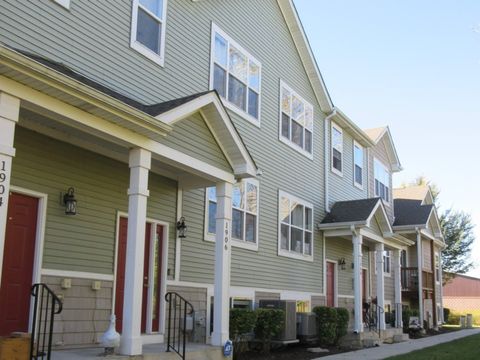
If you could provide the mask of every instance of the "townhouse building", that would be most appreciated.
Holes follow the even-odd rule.
[[[97,344],[107,327],[110,314],[116,314],[116,328],[122,335],[121,354],[140,355],[144,344],[164,342],[166,326],[165,293],[176,291],[195,305],[195,340],[221,346],[227,341],[229,308],[241,300],[256,304],[262,299],[296,300],[298,311],[307,312],[317,305],[348,307],[352,315],[351,330],[364,333],[363,302],[373,302],[381,309],[393,309],[402,302],[401,253],[419,240],[395,226],[396,216],[392,192],[392,174],[402,169],[388,128],[363,131],[332,103],[291,0],[225,2],[209,0],[145,0],[93,2],[82,0],[7,1],[0,2],[0,255],[1,263],[0,304],[0,335],[29,330],[31,283],[46,283],[63,299],[64,311],[55,319],[54,344],[59,347]],[[401,311],[397,311],[396,326],[401,325]],[[380,327],[386,329],[385,315],[381,316]]]

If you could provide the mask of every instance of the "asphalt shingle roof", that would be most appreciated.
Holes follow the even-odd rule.
[[[34,54],[27,51],[14,48],[11,48],[27,57],[71,78],[99,91],[124,103],[151,116],[156,116],[181,105],[210,92],[215,92],[215,90],[206,91],[164,102],[147,105],[120,93],[75,71],[64,64],[52,60],[45,57]]]
[[[380,200],[380,198],[370,198],[368,199],[364,199],[348,201],[344,201],[336,202],[331,209],[331,210],[325,217],[322,222],[322,224],[334,223],[353,222],[366,221],[369,217],[377,204]]]
[[[402,199],[395,199],[394,202],[395,220],[393,226],[421,225],[423,225],[427,223],[429,217],[433,207],[433,205],[422,205],[422,200]]]

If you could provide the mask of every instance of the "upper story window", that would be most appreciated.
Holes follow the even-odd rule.
[[[258,249],[258,211],[259,191],[258,182],[254,180],[248,179],[237,183],[233,186],[232,195],[232,229],[231,234],[234,241],[233,244],[250,249]],[[216,191],[216,187],[209,187],[206,191],[206,225],[205,223],[206,240],[215,241],[216,225],[216,212],[217,206]]]
[[[285,84],[281,81],[280,86],[280,134],[280,140],[311,158],[313,151],[313,106],[302,98]]]
[[[391,255],[390,250],[384,250],[383,255],[383,269],[384,273],[390,275],[391,273]]]
[[[374,159],[374,168],[375,190],[375,196],[382,198],[386,203],[390,202],[390,174],[386,166],[376,159]]]
[[[261,64],[251,55],[216,26],[212,24],[212,46],[210,84],[210,88],[217,90],[220,96],[226,100],[225,105],[229,108],[239,113],[248,120],[258,126],[260,125],[260,100],[261,78]]]
[[[343,175],[343,130],[338,126],[332,122],[331,133],[331,141],[332,171],[339,175]]]
[[[133,0],[132,9],[131,47],[139,52],[151,60],[162,66],[164,62],[165,35],[166,9],[167,0]]]
[[[313,205],[284,192],[280,191],[279,194],[279,254],[285,256],[302,259],[311,260],[313,259]]]
[[[354,142],[354,183],[357,187],[362,188],[363,188],[363,175],[364,153],[364,148],[355,141]]]
[[[438,252],[436,252],[435,255],[435,278],[437,283],[439,283],[440,279],[440,256]]]

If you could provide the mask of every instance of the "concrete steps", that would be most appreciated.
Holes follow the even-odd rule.
[[[392,328],[388,328],[382,331],[380,337],[375,331],[365,331],[359,334],[352,333],[347,335],[341,339],[340,346],[344,348],[355,350],[366,348],[376,347],[385,344],[390,344],[402,342],[409,340],[408,334],[403,334],[403,329]]]

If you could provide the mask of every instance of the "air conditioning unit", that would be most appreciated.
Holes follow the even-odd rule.
[[[279,336],[275,340],[279,341],[283,343],[293,343],[298,342],[297,336],[296,313],[296,301],[292,300],[259,300],[259,308],[280,309],[284,311],[285,315],[284,326]]]
[[[316,314],[309,312],[311,313],[297,313],[297,332],[298,336],[303,337],[317,337],[317,331]]]

